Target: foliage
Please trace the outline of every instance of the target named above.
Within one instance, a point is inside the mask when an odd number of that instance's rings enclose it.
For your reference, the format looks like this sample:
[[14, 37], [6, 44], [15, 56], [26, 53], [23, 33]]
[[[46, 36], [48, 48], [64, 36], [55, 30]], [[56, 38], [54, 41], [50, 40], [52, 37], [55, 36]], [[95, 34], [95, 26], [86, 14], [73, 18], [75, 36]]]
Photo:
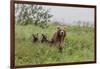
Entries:
[[[49, 40], [52, 36], [52, 35], [55, 31], [57, 25], [51, 24], [50, 24], [48, 28], [44, 29], [41, 29], [41, 28], [37, 26], [31, 25], [24, 26], [16, 24], [15, 27], [15, 61], [16, 65], [38, 64], [44, 64], [53, 63], [57, 63], [74, 62], [89, 61], [93, 61], [94, 59], [94, 33], [93, 28], [91, 28], [87, 27], [86, 30], [88, 31], [85, 31], [81, 26], [80, 28], [77, 26], [68, 26], [66, 27], [67, 33], [67, 35], [65, 39], [64, 48], [63, 53], [59, 53], [57, 47], [54, 46], [50, 47], [51, 46], [47, 43], [42, 43], [38, 42], [36, 43], [32, 43], [32, 35], [33, 33], [37, 33], [41, 34], [42, 33], [47, 33], [49, 38]], [[79, 29], [81, 30], [78, 30]]]
[[37, 26], [37, 25], [43, 28], [46, 27], [48, 22], [50, 22], [50, 18], [54, 15], [49, 14], [50, 11], [51, 10], [41, 5], [37, 5], [33, 4], [29, 5], [25, 4], [16, 4], [15, 7], [15, 11], [16, 23], [22, 25], [33, 24]]

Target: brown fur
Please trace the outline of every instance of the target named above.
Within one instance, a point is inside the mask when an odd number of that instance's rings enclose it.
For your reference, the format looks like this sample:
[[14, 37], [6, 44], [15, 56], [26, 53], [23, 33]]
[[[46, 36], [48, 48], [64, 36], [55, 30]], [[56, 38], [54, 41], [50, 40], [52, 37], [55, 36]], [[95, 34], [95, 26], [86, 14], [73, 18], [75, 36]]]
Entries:
[[53, 45], [57, 45], [59, 49], [59, 50], [61, 53], [64, 45], [64, 39], [66, 35], [66, 31], [65, 28], [63, 28], [57, 27], [57, 31], [53, 34], [53, 36], [51, 40], [51, 42]]

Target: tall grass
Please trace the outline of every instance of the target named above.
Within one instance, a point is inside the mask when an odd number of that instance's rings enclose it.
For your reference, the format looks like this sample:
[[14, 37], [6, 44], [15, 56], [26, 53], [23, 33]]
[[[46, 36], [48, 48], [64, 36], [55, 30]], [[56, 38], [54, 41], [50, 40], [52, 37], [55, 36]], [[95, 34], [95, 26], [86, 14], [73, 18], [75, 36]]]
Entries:
[[56, 29], [56, 25], [51, 24], [51, 25], [47, 26], [49, 27], [45, 29], [41, 29], [41, 28], [37, 26], [31, 25], [24, 26], [18, 25], [15, 24], [15, 61], [16, 65], [38, 64], [42, 64], [55, 63], [59, 63], [74, 62], [89, 61], [93, 61], [94, 59], [94, 35], [93, 28], [91, 28], [87, 27], [86, 30], [88, 31], [85, 31], [81, 26], [80, 28], [77, 26], [68, 26], [66, 27], [67, 33], [67, 35], [65, 39], [64, 48], [63, 53], [59, 53], [57, 47], [54, 46], [50, 47], [51, 46], [47, 43], [39, 43], [41, 42], [33, 43], [32, 40], [32, 34], [35, 33], [43, 33], [45, 34], [46, 32], [49, 38], [50, 39], [55, 31]]

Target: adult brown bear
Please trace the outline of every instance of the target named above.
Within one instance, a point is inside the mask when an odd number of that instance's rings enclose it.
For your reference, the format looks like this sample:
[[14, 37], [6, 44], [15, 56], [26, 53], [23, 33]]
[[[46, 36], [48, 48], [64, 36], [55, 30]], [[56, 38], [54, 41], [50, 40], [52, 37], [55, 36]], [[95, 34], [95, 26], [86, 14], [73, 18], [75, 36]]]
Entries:
[[66, 35], [66, 31], [65, 27], [57, 27], [56, 33], [55, 31], [54, 33], [51, 40], [51, 44], [58, 46], [60, 52], [62, 52], [64, 45], [64, 40]]

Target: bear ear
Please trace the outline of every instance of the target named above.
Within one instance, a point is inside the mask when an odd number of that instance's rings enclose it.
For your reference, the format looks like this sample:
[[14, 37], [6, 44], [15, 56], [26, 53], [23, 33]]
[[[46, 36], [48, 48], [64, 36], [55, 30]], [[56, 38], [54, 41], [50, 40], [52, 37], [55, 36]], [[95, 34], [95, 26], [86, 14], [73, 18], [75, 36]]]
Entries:
[[57, 27], [58, 31], [60, 28], [58, 25]]
[[34, 36], [34, 34], [31, 35]]
[[67, 30], [67, 26], [64, 26], [63, 29], [66, 30]]
[[68, 27], [64, 26], [64, 30], [65, 29]]

